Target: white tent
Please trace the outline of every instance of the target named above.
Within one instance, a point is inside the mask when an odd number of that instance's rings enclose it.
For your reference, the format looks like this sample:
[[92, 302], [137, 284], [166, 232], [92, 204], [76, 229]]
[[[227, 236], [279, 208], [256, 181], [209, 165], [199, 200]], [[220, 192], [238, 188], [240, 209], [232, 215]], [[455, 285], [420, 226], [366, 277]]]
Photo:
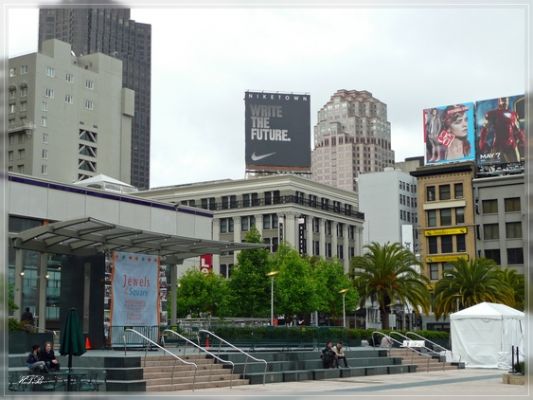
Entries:
[[520, 352], [520, 359], [524, 360], [524, 345], [525, 326], [524, 313], [505, 305], [484, 302], [450, 315], [451, 333], [451, 342], [453, 358], [465, 362], [466, 367], [477, 368], [498, 368], [507, 369], [511, 368], [511, 358], [512, 346], [519, 346]]

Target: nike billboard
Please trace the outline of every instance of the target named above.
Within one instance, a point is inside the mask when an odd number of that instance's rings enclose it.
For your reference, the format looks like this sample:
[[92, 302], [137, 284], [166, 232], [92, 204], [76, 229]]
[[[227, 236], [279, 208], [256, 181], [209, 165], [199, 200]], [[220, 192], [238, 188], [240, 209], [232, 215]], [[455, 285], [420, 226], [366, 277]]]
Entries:
[[247, 171], [275, 170], [306, 171], [310, 169], [310, 154], [311, 150], [310, 135], [310, 96], [306, 94], [254, 92], [245, 92], [245, 159]]

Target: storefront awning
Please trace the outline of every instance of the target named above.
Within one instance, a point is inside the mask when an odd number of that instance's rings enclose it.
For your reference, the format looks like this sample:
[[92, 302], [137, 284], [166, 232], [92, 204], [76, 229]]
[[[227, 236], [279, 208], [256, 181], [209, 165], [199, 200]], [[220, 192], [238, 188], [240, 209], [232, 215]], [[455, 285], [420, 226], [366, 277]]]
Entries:
[[109, 251], [119, 251], [155, 255], [167, 258], [167, 262], [171, 262], [172, 257], [176, 261], [207, 254], [219, 254], [232, 251], [261, 248], [266, 246], [262, 244], [242, 243], [208, 240], [166, 234], [146, 231], [118, 225], [88, 217], [85, 218], [56, 222], [23, 231], [15, 235], [12, 240], [14, 248], [30, 250], [39, 252], [80, 256], [90, 256]]

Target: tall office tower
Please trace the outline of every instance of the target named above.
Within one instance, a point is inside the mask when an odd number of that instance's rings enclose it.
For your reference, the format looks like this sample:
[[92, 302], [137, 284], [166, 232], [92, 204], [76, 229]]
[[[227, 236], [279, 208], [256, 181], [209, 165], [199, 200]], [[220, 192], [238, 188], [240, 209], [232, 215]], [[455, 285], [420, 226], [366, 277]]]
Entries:
[[142, 189], [149, 188], [150, 168], [150, 120], [151, 98], [151, 25], [138, 23], [130, 19], [130, 8], [78, 8], [59, 8], [41, 9], [39, 19], [39, 50], [44, 40], [55, 38], [70, 43], [76, 55], [83, 55], [96, 52], [100, 52], [120, 59], [123, 63], [123, 74], [124, 86], [135, 91], [135, 116], [133, 121], [131, 155], [131, 184]]
[[8, 103], [7, 168], [12, 171], [68, 183], [104, 174], [124, 182], [130, 183], [131, 159], [131, 133], [134, 108], [134, 92], [122, 86], [122, 61], [100, 53], [90, 54], [78, 57], [73, 55], [69, 44], [58, 40], [49, 40], [42, 43], [40, 52], [9, 59]]
[[314, 149], [311, 156], [312, 168], [312, 180], [342, 189], [357, 191], [357, 176], [364, 173], [383, 171], [385, 167], [394, 166], [394, 152], [391, 148], [390, 124], [387, 120], [387, 112], [386, 105], [372, 96], [369, 91], [342, 90], [336, 92], [318, 113], [317, 124], [314, 128]]

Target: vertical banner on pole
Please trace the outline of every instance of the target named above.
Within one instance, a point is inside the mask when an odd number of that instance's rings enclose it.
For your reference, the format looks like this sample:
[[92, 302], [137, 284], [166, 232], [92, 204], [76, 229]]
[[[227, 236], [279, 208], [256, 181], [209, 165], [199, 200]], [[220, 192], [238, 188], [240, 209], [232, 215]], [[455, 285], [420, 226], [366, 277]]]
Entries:
[[[157, 332], [160, 314], [159, 291], [159, 258], [155, 256], [134, 253], [114, 252], [112, 257], [114, 266], [112, 276], [112, 295], [111, 326], [116, 327], [111, 333], [112, 345], [123, 346], [122, 329], [115, 329], [121, 327], [128, 326], [132, 327], [151, 339], [157, 341]], [[136, 335], [128, 335], [127, 344], [142, 344], [142, 338]]]

